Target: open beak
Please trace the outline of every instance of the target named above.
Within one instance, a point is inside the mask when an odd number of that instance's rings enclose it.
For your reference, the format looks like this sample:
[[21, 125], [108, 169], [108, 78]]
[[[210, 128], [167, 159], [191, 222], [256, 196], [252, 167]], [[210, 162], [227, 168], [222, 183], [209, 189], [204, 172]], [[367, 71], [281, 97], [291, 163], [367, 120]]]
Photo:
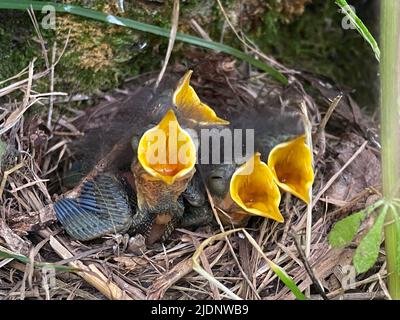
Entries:
[[272, 219], [282, 223], [284, 219], [279, 210], [279, 205], [281, 198], [279, 189], [274, 180], [274, 177], [271, 171], [265, 163], [260, 160], [260, 153], [256, 153], [253, 157], [235, 171], [230, 182], [230, 195], [233, 201], [247, 213]]
[[169, 185], [173, 184], [178, 179], [184, 177], [193, 171], [196, 163], [196, 150], [195, 145], [191, 137], [186, 131], [181, 128], [173, 111], [169, 110], [157, 126], [146, 131], [140, 139], [138, 147], [138, 159], [143, 168], [153, 177], [162, 181]]
[[268, 165], [272, 172], [275, 180], [279, 187], [299, 198], [308, 204], [310, 201], [309, 191], [314, 181], [314, 174], [312, 164], [312, 157], [310, 148], [307, 146], [304, 135], [288, 142], [282, 143], [274, 147], [270, 153], [268, 159]]
[[185, 118], [201, 125], [226, 125], [230, 122], [220, 118], [219, 118], [211, 107], [204, 103], [200, 99], [191, 85], [190, 87], [190, 79], [193, 72], [189, 69], [183, 77], [179, 82], [176, 90], [173, 95], [173, 102], [176, 107], [181, 115]]

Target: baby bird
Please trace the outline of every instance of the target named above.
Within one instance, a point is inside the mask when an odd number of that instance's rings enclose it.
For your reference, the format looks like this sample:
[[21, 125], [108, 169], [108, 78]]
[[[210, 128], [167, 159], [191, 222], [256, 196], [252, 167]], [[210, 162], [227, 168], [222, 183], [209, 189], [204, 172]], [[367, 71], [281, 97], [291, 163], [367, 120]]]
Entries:
[[[145, 235], [149, 243], [166, 240], [177, 225], [188, 226], [198, 223], [208, 223], [212, 218], [211, 209], [205, 195], [205, 191], [196, 172], [195, 165], [197, 159], [195, 146], [191, 136], [180, 126], [173, 110], [166, 110], [171, 103], [182, 121], [196, 123], [203, 122], [211, 115], [211, 121], [225, 122], [216, 116], [212, 109], [200, 101], [189, 82], [191, 71], [185, 75], [185, 81], [180, 81], [173, 96], [163, 91], [156, 99], [150, 99], [149, 104], [155, 107], [144, 110], [147, 115], [134, 123], [135, 131], [131, 143], [133, 150], [133, 160], [129, 170], [121, 171], [112, 166], [94, 176], [88, 175], [79, 189], [74, 191], [72, 197], [63, 198], [57, 201], [54, 206], [58, 219], [71, 236], [81, 241], [91, 240], [111, 233], [126, 232], [132, 235], [140, 233]], [[140, 126], [153, 120], [163, 114], [161, 121], [144, 132]], [[190, 105], [194, 108], [199, 108], [201, 112], [190, 113]], [[111, 154], [116, 163], [119, 155]], [[174, 101], [169, 101], [169, 97]]]
[[213, 196], [221, 222], [230, 225], [244, 225], [250, 216], [259, 216], [283, 222], [284, 218], [279, 209], [281, 197], [280, 189], [290, 193], [309, 204], [309, 193], [314, 179], [311, 150], [306, 143], [304, 130], [300, 116], [295, 114], [282, 114], [277, 116], [260, 115], [256, 118], [234, 122], [231, 127], [254, 130], [254, 153], [249, 155], [244, 163], [233, 162], [211, 165], [201, 165], [200, 169], [205, 177], [208, 189]]

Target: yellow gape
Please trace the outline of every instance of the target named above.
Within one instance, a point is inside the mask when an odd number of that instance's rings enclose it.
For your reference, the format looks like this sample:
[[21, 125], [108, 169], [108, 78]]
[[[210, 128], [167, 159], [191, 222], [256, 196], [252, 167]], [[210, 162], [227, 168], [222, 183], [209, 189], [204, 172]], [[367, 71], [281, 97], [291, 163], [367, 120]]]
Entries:
[[312, 165], [312, 157], [310, 148], [306, 144], [304, 135], [288, 142], [280, 144], [274, 147], [270, 153], [268, 159], [268, 165], [272, 172], [279, 187], [299, 198], [308, 204], [310, 201], [309, 192], [314, 180], [314, 175]]
[[139, 142], [138, 149], [138, 159], [145, 171], [155, 178], [160, 179], [169, 185], [175, 182], [176, 179], [183, 177], [194, 169], [196, 161], [196, 149], [191, 137], [186, 131], [181, 128], [173, 111], [169, 110], [157, 126], [145, 132]]
[[274, 180], [273, 174], [266, 164], [260, 160], [260, 153], [257, 153], [243, 165], [235, 171], [230, 182], [230, 195], [233, 201], [243, 209], [247, 213], [254, 215], [270, 218], [279, 222], [283, 222], [284, 219], [279, 210], [279, 205], [281, 197], [279, 189]]
[[182, 117], [186, 119], [201, 125], [210, 125], [214, 124], [218, 125], [226, 125], [230, 122], [220, 118], [219, 118], [213, 110], [206, 104], [201, 102], [194, 89], [190, 85], [190, 80], [192, 73], [190, 69], [179, 82], [176, 90], [173, 95], [173, 102]]

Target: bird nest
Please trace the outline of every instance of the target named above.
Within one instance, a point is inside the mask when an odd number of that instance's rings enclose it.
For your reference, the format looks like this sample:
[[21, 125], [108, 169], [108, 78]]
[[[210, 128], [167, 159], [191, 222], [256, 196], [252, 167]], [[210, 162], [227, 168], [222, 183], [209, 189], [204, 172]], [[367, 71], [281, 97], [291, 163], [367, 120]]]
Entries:
[[[281, 201], [281, 211], [285, 218], [284, 224], [261, 218], [252, 218], [245, 229], [229, 233], [220, 226], [175, 230], [168, 242], [147, 246], [140, 236], [132, 238], [120, 234], [83, 243], [69, 237], [57, 223], [52, 204], [64, 191], [63, 176], [74, 160], [73, 146], [94, 147], [96, 152], [92, 160], [92, 170], [98, 170], [123, 154], [125, 142], [121, 140], [129, 127], [128, 114], [133, 115], [152, 91], [157, 78], [157, 73], [151, 73], [128, 80], [123, 87], [94, 97], [61, 95], [54, 91], [44, 94], [35, 92], [35, 81], [52, 74], [51, 68], [41, 71], [36, 70], [33, 63], [24, 71], [3, 83], [0, 92], [0, 157], [1, 161], [0, 208], [0, 299], [36, 298], [41, 299], [219, 299], [238, 297], [245, 299], [294, 299], [293, 295], [270, 268], [267, 259], [284, 269], [301, 289], [315, 299], [321, 298], [317, 286], [323, 286], [328, 298], [368, 299], [385, 297], [383, 279], [386, 275], [382, 259], [367, 273], [355, 276], [350, 288], [345, 281], [351, 267], [355, 246], [339, 249], [330, 248], [327, 235], [334, 223], [347, 215], [372, 203], [380, 196], [380, 148], [372, 118], [364, 114], [348, 92], [328, 81], [311, 74], [276, 65], [289, 79], [289, 85], [283, 86], [271, 80], [267, 75], [248, 68], [220, 54], [202, 54], [195, 51], [187, 54], [190, 67], [195, 70], [192, 82], [202, 100], [230, 113], [266, 105], [275, 108], [277, 112], [295, 111], [303, 113], [312, 127], [315, 178], [310, 206], [287, 195]], [[187, 69], [177, 63], [169, 68], [163, 84], [168, 86], [168, 79], [177, 79]], [[87, 100], [89, 106], [83, 109], [69, 102]], [[371, 221], [366, 221], [355, 240], [356, 244]], [[105, 142], [100, 145], [87, 138], [92, 136]]]

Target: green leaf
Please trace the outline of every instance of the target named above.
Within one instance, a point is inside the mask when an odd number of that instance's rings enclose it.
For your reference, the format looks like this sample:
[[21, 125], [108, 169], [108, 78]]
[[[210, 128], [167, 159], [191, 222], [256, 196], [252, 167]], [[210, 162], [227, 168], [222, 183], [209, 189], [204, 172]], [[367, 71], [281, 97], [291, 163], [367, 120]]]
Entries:
[[366, 215], [365, 211], [360, 211], [345, 218], [335, 224], [333, 228], [330, 232], [328, 238], [330, 245], [335, 248], [340, 248], [345, 246], [351, 242], [355, 236], [359, 228], [361, 223], [364, 219]]
[[291, 291], [297, 299], [302, 300], [306, 300], [306, 298], [294, 281], [284, 270], [267, 257], [259, 245], [255, 240], [246, 230], [242, 228], [238, 228], [220, 233], [208, 238], [202, 242], [193, 255], [192, 259], [193, 263], [193, 270], [197, 272], [226, 293], [230, 297], [233, 299], [240, 299], [240, 297], [238, 296], [203, 269], [199, 264], [200, 256], [204, 251], [205, 247], [212, 243], [219, 240], [226, 239], [226, 237], [236, 232], [242, 232], [246, 237], [250, 243], [265, 260], [267, 262], [271, 269], [278, 277]]
[[378, 257], [379, 253], [380, 246], [382, 238], [382, 231], [388, 207], [385, 205], [382, 210], [375, 222], [373, 226], [364, 237], [361, 241], [355, 253], [353, 260], [354, 265], [356, 269], [357, 273], [362, 273], [368, 271], [375, 263]]
[[[146, 32], [165, 37], [170, 37], [170, 29], [160, 27], [140, 22], [130, 19], [107, 14], [94, 10], [68, 4], [40, 1], [31, 1], [21, 0], [17, 1], [13, 0], [0, 0], [0, 9], [12, 9], [25, 10], [30, 8], [41, 11], [44, 6], [53, 6], [56, 12], [72, 14], [88, 18], [141, 31]], [[185, 42], [190, 44], [209, 49], [226, 53], [245, 61], [271, 75], [276, 80], [285, 85], [289, 83], [286, 77], [276, 69], [253, 57], [252, 56], [230, 46], [181, 33], [176, 33], [176, 40]]]
[[288, 287], [298, 300], [306, 300], [306, 299], [305, 295], [301, 292], [299, 288], [291, 277], [286, 273], [284, 269], [275, 264], [274, 262], [270, 261], [269, 264], [274, 273], [278, 276], [281, 281]]
[[302, 300], [306, 300], [306, 298], [294, 281], [286, 272], [285, 270], [277, 265], [271, 260], [267, 258], [267, 257], [261, 248], [251, 235], [244, 229], [242, 229], [243, 232], [248, 240], [253, 246], [267, 262], [272, 270], [286, 286], [290, 289], [297, 299]]
[[340, 248], [345, 246], [351, 242], [355, 236], [359, 228], [362, 221], [372, 212], [379, 206], [382, 205], [382, 201], [378, 201], [372, 205], [362, 210], [347, 217], [336, 223], [330, 232], [328, 238], [330, 245], [335, 248]]
[[20, 255], [12, 253], [7, 252], [0, 250], [0, 259], [5, 259], [12, 258], [17, 260], [21, 262], [25, 262], [24, 260], [25, 258], [28, 262], [30, 260], [27, 257]]
[[376, 41], [369, 31], [368, 29], [348, 4], [346, 0], [336, 0], [336, 3], [342, 10], [350, 20], [352, 24], [357, 30], [360, 34], [371, 47], [374, 53], [377, 60], [380, 61], [380, 50], [378, 45]]

